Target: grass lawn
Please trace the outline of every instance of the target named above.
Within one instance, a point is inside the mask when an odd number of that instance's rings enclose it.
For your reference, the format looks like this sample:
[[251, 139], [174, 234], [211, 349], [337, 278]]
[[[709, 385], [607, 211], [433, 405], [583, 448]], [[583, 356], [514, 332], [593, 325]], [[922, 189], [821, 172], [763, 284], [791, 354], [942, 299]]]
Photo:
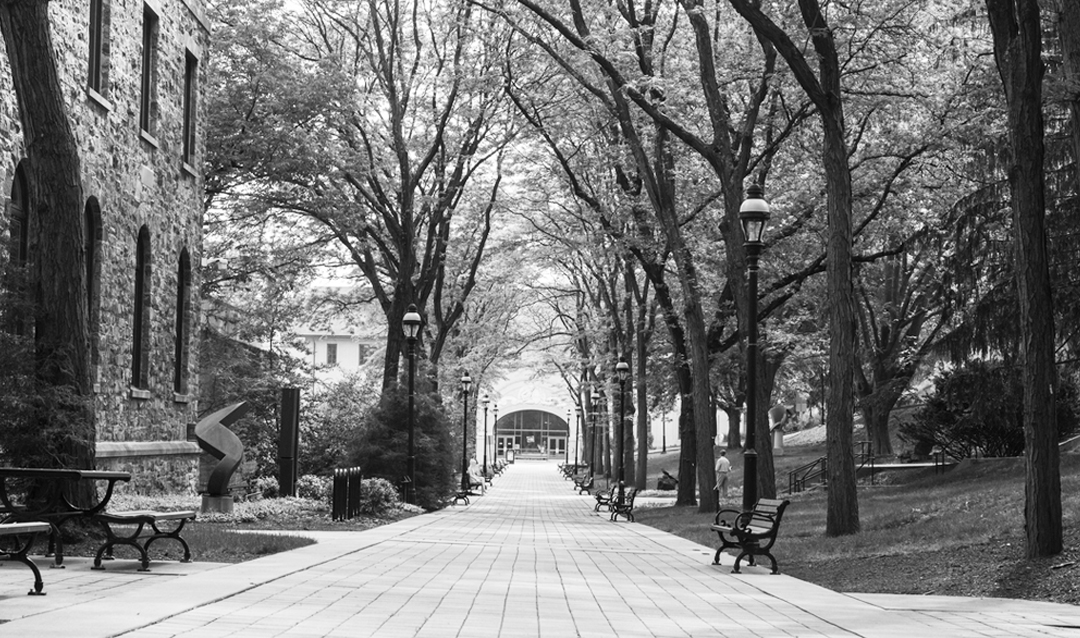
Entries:
[[[1024, 522], [1024, 459], [991, 459], [967, 461], [948, 473], [936, 474], [931, 470], [880, 475], [874, 486], [863, 480], [859, 485], [860, 534], [833, 538], [825, 537], [826, 493], [821, 489], [788, 497], [792, 502], [785, 514], [774, 553], [784, 573], [840, 591], [988, 596], [1080, 603], [1080, 454], [1062, 455], [1062, 489], [1066, 551], [1049, 559], [1025, 559]], [[638, 521], [712, 547], [718, 546], [715, 533], [708, 530], [713, 515], [698, 513], [696, 507], [647, 508], [635, 513]], [[787, 470], [824, 453], [818, 446], [809, 450], [788, 447], [789, 456], [778, 460], [778, 486], [784, 492]], [[741, 496], [734, 491], [723, 505], [738, 508]], [[741, 484], [741, 467], [732, 475], [737, 486]], [[738, 463], [740, 454], [728, 454]]]
[[[348, 521], [331, 521], [328, 504], [291, 497], [235, 503], [233, 515], [202, 514], [194, 521], [187, 524], [182, 535], [190, 545], [194, 561], [238, 563], [312, 544], [314, 540], [297, 536], [269, 533], [273, 530], [364, 530], [416, 514], [403, 509], [390, 512], [381, 517], [360, 516]], [[118, 494], [113, 500], [117, 510], [150, 509], [161, 511], [200, 509], [200, 497], [143, 497]], [[65, 555], [93, 557], [105, 536], [94, 526], [82, 530], [80, 537], [65, 540]], [[180, 560], [183, 551], [177, 542], [164, 540], [151, 545], [150, 560]], [[115, 556], [120, 559], [137, 559], [139, 553], [131, 547], [120, 545], [115, 547]]]

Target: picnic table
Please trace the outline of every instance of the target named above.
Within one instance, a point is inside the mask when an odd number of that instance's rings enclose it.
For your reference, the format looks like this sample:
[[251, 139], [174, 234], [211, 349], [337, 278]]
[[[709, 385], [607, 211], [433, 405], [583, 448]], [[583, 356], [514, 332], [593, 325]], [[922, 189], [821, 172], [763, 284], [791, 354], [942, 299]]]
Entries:
[[[6, 467], [0, 467], [0, 523], [37, 522], [48, 522], [51, 526], [48, 551], [53, 554], [55, 567], [63, 567], [63, 542], [60, 530], [69, 521], [76, 518], [93, 517], [107, 509], [117, 482], [131, 480], [130, 472], [77, 469]], [[89, 507], [81, 507], [70, 502], [63, 489], [68, 483], [81, 481], [106, 482], [105, 493], [97, 503]], [[32, 501], [14, 485], [21, 480], [47, 486], [42, 491], [44, 499]]]

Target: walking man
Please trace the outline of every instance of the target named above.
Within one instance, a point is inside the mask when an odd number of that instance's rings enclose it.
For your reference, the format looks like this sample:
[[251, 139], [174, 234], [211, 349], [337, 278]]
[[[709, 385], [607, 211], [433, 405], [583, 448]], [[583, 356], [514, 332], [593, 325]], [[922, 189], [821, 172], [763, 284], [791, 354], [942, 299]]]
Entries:
[[731, 468], [731, 462], [726, 457], [726, 450], [721, 449], [715, 465], [716, 479], [716, 484], [715, 488], [720, 494], [721, 498], [727, 498], [727, 490], [728, 478]]

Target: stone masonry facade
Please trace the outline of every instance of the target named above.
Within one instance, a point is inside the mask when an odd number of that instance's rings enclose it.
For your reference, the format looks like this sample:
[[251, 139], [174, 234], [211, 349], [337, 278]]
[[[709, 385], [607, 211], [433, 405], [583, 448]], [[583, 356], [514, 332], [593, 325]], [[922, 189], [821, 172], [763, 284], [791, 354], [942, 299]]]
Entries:
[[[210, 30], [201, 0], [67, 0], [48, 3], [53, 42], [71, 122], [79, 145], [89, 235], [90, 315], [95, 380], [98, 468], [132, 470], [132, 488], [147, 493], [196, 489], [199, 449], [187, 436], [198, 415], [199, 265], [202, 255], [203, 159], [206, 115], [203, 97]], [[16, 202], [18, 180], [27, 178], [17, 105], [5, 54], [0, 54], [0, 195], [5, 203], [2, 229], [10, 235], [14, 210], [33, 210], [32, 202]]]

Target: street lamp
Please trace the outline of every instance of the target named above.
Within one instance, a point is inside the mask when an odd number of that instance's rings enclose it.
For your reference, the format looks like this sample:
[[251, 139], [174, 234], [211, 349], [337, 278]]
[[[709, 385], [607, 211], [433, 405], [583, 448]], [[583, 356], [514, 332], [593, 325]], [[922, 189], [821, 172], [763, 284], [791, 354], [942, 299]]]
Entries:
[[624, 496], [624, 449], [625, 441], [624, 437], [625, 401], [625, 385], [630, 373], [630, 368], [624, 357], [620, 356], [619, 361], [615, 368], [616, 375], [618, 379], [620, 391], [620, 415], [618, 431], [618, 440], [616, 449], [618, 454], [616, 480], [617, 478], [618, 503], [622, 504]]
[[564, 443], [564, 464], [567, 465], [569, 464], [569, 436], [570, 432], [569, 425], [570, 411], [568, 408], [566, 421], [567, 425], [567, 437]]
[[[493, 405], [493, 443], [497, 443], [498, 439], [498, 412], [499, 412], [497, 403]], [[496, 456], [497, 461], [497, 447], [495, 448]]]
[[763, 236], [770, 214], [770, 206], [763, 198], [763, 190], [759, 184], [751, 184], [747, 190], [746, 197], [740, 208], [740, 220], [744, 234], [744, 246], [747, 256], [748, 291], [747, 332], [747, 396], [746, 401], [747, 429], [744, 458], [744, 486], [743, 509], [749, 512], [757, 501], [757, 459], [755, 430], [757, 421], [757, 384], [756, 373], [758, 353], [757, 297], [758, 258], [763, 248]]
[[469, 376], [468, 372], [464, 372], [460, 380], [463, 403], [463, 447], [462, 466], [461, 489], [462, 493], [468, 493], [469, 489], [468, 462], [467, 447], [467, 426], [468, 398], [472, 380]]
[[408, 377], [408, 436], [407, 459], [407, 481], [405, 499], [407, 503], [414, 504], [416, 479], [415, 472], [415, 443], [414, 432], [415, 428], [414, 403], [415, 347], [418, 333], [421, 323], [421, 319], [415, 304], [410, 304], [402, 320], [403, 328], [407, 343], [407, 355], [409, 368]]
[[487, 422], [488, 407], [490, 400], [487, 394], [485, 393], [481, 401], [483, 408], [484, 415], [483, 458], [483, 472], [485, 479], [488, 475], [488, 431]]
[[575, 439], [575, 466], [580, 465], [581, 457], [579, 454], [582, 432], [582, 418], [583, 414], [580, 404], [575, 407], [575, 424], [577, 429], [577, 433]]
[[600, 393], [594, 387], [591, 393], [592, 409], [592, 426], [591, 445], [590, 474], [596, 476], [596, 467], [599, 462], [599, 457], [597, 449], [598, 437], [598, 425]]

